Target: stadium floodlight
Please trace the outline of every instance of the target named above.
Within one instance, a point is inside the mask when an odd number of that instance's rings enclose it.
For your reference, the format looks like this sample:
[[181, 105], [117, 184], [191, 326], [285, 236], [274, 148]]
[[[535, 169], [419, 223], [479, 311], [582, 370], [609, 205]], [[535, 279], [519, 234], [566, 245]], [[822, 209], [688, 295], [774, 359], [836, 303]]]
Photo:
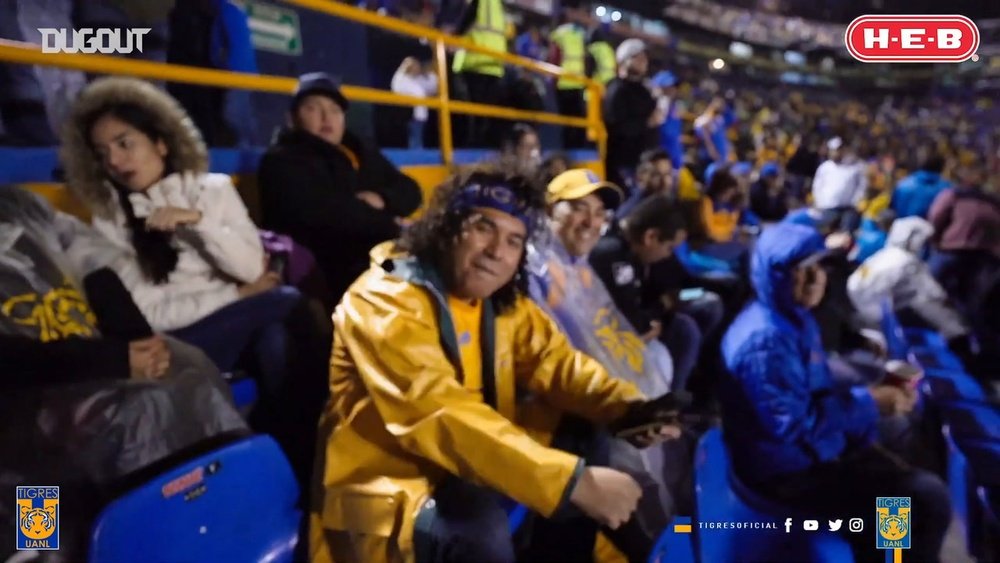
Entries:
[[617, 22], [621, 20], [622, 18], [622, 14], [620, 11], [616, 10], [611, 13], [611, 17], [612, 21]]
[[602, 6], [598, 6], [595, 10], [595, 15], [600, 18], [602, 18], [606, 15], [607, 11], [606, 7]]
[[724, 60], [720, 58], [715, 58], [711, 63], [711, 68], [715, 70], [722, 70], [725, 66], [725, 62]]

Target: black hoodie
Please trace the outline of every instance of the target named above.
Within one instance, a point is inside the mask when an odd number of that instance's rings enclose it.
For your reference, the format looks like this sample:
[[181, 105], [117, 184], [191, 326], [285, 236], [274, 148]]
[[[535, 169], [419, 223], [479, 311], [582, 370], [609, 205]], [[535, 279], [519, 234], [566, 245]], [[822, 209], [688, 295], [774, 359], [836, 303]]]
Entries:
[[[335, 146], [307, 132], [291, 129], [281, 132], [261, 160], [258, 175], [261, 196], [263, 227], [286, 234], [313, 251], [325, 275], [336, 300], [369, 265], [368, 252], [375, 244], [398, 237], [400, 230], [395, 218], [408, 216], [421, 205], [421, 191], [416, 182], [396, 169], [377, 149], [366, 144], [350, 133], [346, 133], [341, 146]], [[355, 196], [361, 191], [374, 191], [385, 200], [385, 210], [375, 209]]]

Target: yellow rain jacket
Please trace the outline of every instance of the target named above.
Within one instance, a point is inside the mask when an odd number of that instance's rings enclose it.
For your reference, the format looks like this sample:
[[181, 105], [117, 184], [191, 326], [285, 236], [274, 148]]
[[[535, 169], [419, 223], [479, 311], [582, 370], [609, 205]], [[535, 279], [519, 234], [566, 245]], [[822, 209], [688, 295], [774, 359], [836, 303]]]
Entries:
[[[634, 385], [610, 377], [596, 361], [575, 350], [548, 316], [523, 295], [509, 311], [496, 315], [490, 302], [482, 303], [482, 398], [462, 385], [457, 341], [443, 288], [436, 274], [411, 256], [390, 256], [392, 242], [373, 249], [373, 266], [353, 284], [334, 313], [335, 336], [330, 375], [331, 399], [320, 422], [322, 479], [313, 492], [310, 553], [312, 562], [413, 562], [413, 529], [415, 517], [438, 481], [450, 474], [494, 489], [547, 517], [565, 501], [583, 465], [578, 457], [543, 445], [561, 412], [570, 412], [602, 424], [623, 415], [630, 402], [644, 399]], [[540, 406], [556, 416], [528, 417], [526, 412]], [[515, 401], [526, 394], [535, 401]]]

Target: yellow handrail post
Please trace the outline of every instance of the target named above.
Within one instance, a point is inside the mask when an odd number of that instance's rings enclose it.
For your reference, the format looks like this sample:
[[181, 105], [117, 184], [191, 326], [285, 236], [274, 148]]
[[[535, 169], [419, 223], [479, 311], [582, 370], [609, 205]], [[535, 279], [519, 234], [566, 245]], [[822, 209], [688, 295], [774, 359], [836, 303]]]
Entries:
[[[587, 84], [587, 138], [593, 141], [597, 144], [597, 157], [603, 170], [607, 149], [607, 133], [604, 128], [604, 117], [601, 111], [601, 101], [604, 95], [604, 90], [599, 84]], [[606, 179], [609, 171], [605, 170], [603, 175]]]
[[[602, 170], [606, 161], [607, 139], [607, 134], [603, 121], [601, 102], [604, 94], [603, 87], [599, 84], [587, 84], [587, 134], [588, 138], [596, 143], [598, 151], [599, 162]], [[607, 169], [603, 174], [606, 179], [607, 176]]]
[[453, 138], [451, 126], [451, 115], [449, 103], [449, 93], [446, 45], [441, 38], [436, 38], [435, 43], [436, 70], [438, 81], [438, 98], [441, 104], [438, 111], [439, 121], [439, 135], [440, 147], [443, 163], [447, 167], [451, 167], [454, 161], [454, 155]]

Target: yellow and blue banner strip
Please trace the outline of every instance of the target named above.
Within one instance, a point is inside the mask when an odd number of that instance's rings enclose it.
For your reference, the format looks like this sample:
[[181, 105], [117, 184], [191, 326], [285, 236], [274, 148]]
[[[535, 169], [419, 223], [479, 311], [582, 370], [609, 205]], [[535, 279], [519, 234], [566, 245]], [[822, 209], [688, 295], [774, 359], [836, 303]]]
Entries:
[[683, 533], [687, 534], [692, 533], [692, 517], [678, 516], [673, 519], [672, 528], [674, 533]]

